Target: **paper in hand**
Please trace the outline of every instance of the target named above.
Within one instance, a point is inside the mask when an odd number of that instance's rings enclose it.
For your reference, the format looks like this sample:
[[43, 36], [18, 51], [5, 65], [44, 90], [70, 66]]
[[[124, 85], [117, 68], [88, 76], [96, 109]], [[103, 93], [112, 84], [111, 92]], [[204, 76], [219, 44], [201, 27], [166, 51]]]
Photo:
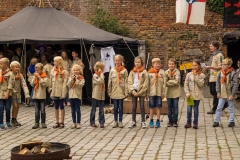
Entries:
[[206, 64], [204, 63], [200, 63], [202, 68], [205, 68], [206, 66]]

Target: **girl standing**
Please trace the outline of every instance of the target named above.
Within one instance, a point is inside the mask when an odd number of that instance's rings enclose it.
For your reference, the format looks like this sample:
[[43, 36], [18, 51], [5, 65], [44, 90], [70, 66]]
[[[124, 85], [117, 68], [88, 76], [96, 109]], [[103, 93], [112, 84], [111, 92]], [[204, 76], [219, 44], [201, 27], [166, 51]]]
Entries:
[[132, 96], [132, 106], [133, 104], [132, 111], [132, 124], [128, 127], [131, 128], [136, 127], [136, 113], [138, 98], [140, 99], [141, 118], [141, 125], [144, 130], [146, 128], [145, 119], [145, 114], [144, 101], [148, 87], [149, 80], [148, 79], [148, 74], [146, 70], [144, 69], [143, 65], [143, 61], [141, 57], [139, 56], [137, 57], [135, 57], [134, 62], [135, 67], [133, 69], [130, 73], [128, 79], [128, 90], [129, 92]]
[[186, 98], [189, 99], [189, 98], [193, 98], [194, 102], [194, 105], [192, 106], [187, 106], [187, 122], [185, 126], [185, 128], [191, 128], [192, 118], [192, 109], [194, 109], [194, 113], [193, 128], [196, 129], [198, 128], [198, 124], [199, 108], [199, 104], [201, 99], [203, 99], [202, 90], [203, 85], [204, 87], [204, 82], [205, 76], [202, 72], [201, 69], [200, 62], [196, 60], [194, 60], [192, 66], [193, 64], [193, 68], [192, 72], [188, 73], [186, 76], [185, 82], [184, 85], [184, 90], [186, 94]]
[[97, 127], [97, 125], [95, 123], [95, 116], [96, 108], [98, 105], [99, 109], [99, 118], [100, 128], [104, 128], [105, 119], [104, 114], [103, 107], [104, 109], [105, 91], [105, 84], [103, 72], [104, 70], [104, 64], [101, 62], [97, 62], [94, 67], [95, 73], [93, 76], [92, 81], [93, 85], [92, 98], [92, 107], [90, 115], [90, 125], [93, 127]]
[[84, 85], [85, 81], [83, 76], [83, 72], [80, 66], [78, 65], [74, 65], [72, 68], [72, 75], [69, 77], [67, 85], [68, 85], [69, 89], [69, 96], [71, 107], [72, 116], [73, 124], [71, 127], [71, 129], [76, 129], [74, 128], [80, 129], [81, 127], [81, 110], [80, 110], [82, 95], [82, 88]]
[[[123, 128], [122, 118], [123, 116], [123, 99], [127, 97], [128, 96], [127, 81], [128, 73], [124, 66], [123, 60], [123, 56], [119, 55], [115, 55], [114, 59], [115, 67], [111, 69], [110, 73], [109, 73], [108, 92], [109, 95], [113, 101], [114, 107], [114, 118], [115, 124], [114, 122], [113, 128], [120, 127], [118, 128]], [[119, 115], [119, 120], [118, 118]]]
[[[51, 72], [51, 74], [49, 90], [51, 97], [52, 98], [54, 102], [55, 110], [56, 124], [52, 127], [55, 128], [64, 128], [64, 120], [65, 112], [63, 103], [67, 93], [67, 88], [68, 72], [65, 70], [62, 57], [58, 56], [57, 55], [54, 59], [54, 67]], [[59, 107], [61, 111], [61, 119], [59, 122]]]

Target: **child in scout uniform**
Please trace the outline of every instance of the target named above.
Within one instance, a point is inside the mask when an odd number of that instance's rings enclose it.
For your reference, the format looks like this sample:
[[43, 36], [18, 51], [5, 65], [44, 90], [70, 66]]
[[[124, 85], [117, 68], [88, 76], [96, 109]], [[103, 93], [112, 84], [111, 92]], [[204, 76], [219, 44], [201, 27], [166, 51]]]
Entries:
[[132, 106], [133, 104], [132, 111], [132, 124], [128, 127], [131, 128], [132, 128], [136, 126], [136, 112], [138, 99], [138, 97], [140, 101], [141, 117], [141, 125], [144, 130], [146, 128], [145, 119], [145, 115], [144, 100], [147, 94], [148, 84], [149, 83], [148, 78], [148, 74], [146, 70], [144, 69], [143, 65], [143, 61], [141, 57], [139, 56], [137, 57], [135, 57], [134, 62], [135, 67], [131, 71], [128, 78], [128, 90], [129, 92], [132, 96]]
[[104, 72], [104, 64], [101, 62], [97, 62], [94, 67], [94, 70], [95, 72], [92, 79], [93, 86], [92, 97], [92, 107], [90, 115], [90, 125], [93, 127], [97, 127], [97, 125], [95, 123], [95, 116], [96, 108], [98, 105], [99, 109], [99, 118], [100, 128], [104, 128], [105, 119], [104, 114], [104, 109], [103, 111], [104, 106], [105, 94], [105, 84], [103, 70]]
[[161, 62], [159, 58], [154, 58], [152, 61], [152, 68], [148, 71], [149, 77], [149, 86], [147, 94], [148, 95], [147, 98], [149, 97], [149, 101], [150, 117], [149, 127], [152, 128], [154, 127], [153, 117], [154, 113], [154, 108], [156, 108], [157, 118], [155, 125], [156, 129], [160, 127], [160, 109], [162, 106], [162, 100], [164, 97], [164, 75], [164, 70], [160, 69]]
[[10, 118], [12, 97], [12, 92], [13, 86], [15, 82], [15, 79], [12, 73], [9, 69], [8, 67], [9, 65], [9, 59], [7, 58], [4, 58], [0, 59], [0, 128], [1, 130], [5, 130], [6, 129], [3, 122], [4, 111], [4, 107], [6, 111], [6, 123], [8, 128], [12, 128], [12, 126], [10, 122]]
[[80, 129], [81, 127], [81, 110], [80, 110], [82, 95], [82, 88], [84, 85], [85, 81], [83, 76], [83, 72], [81, 66], [76, 64], [72, 67], [72, 75], [69, 77], [67, 85], [69, 89], [69, 94], [70, 104], [71, 108], [73, 125], [72, 124], [71, 129], [76, 129], [74, 128]]
[[184, 85], [184, 90], [186, 94], [186, 98], [187, 98], [189, 102], [191, 98], [192, 99], [194, 103], [194, 104], [190, 106], [189, 104], [187, 107], [187, 122], [185, 126], [185, 128], [191, 128], [192, 118], [192, 108], [194, 111], [194, 117], [193, 124], [193, 128], [197, 129], [198, 127], [199, 106], [200, 100], [203, 99], [202, 90], [203, 85], [204, 87], [204, 82], [205, 76], [202, 72], [201, 69], [200, 62], [196, 60], [194, 60], [192, 64], [193, 65], [193, 69], [192, 72], [188, 73], [186, 76], [185, 82]]
[[[51, 74], [49, 90], [51, 96], [50, 96], [54, 101], [55, 110], [56, 124], [52, 127], [55, 128], [60, 128], [60, 129], [64, 128], [64, 120], [65, 112], [63, 103], [65, 98], [66, 98], [67, 90], [68, 72], [65, 70], [62, 57], [58, 56], [57, 55], [54, 59], [54, 67], [51, 72]], [[61, 119], [59, 122], [59, 107], [61, 111]]]
[[213, 125], [213, 127], [218, 127], [222, 112], [223, 107], [225, 102], [228, 101], [229, 108], [230, 112], [229, 122], [228, 127], [234, 127], [235, 125], [234, 119], [235, 115], [234, 108], [234, 99], [236, 98], [236, 94], [238, 90], [238, 75], [235, 71], [234, 68], [231, 67], [233, 62], [232, 63], [232, 59], [228, 58], [227, 58], [222, 61], [222, 70], [218, 72], [216, 83], [216, 86], [217, 96], [219, 99], [218, 107], [217, 107], [215, 119]]
[[[48, 56], [47, 59], [47, 63], [48, 64], [44, 65], [43, 70], [43, 72], [47, 74], [48, 78], [48, 85], [50, 83], [51, 71], [53, 68], [52, 63], [51, 65], [52, 61], [52, 57]], [[52, 98], [51, 100], [50, 95], [47, 89], [46, 91], [46, 95], [45, 106], [51, 106], [52, 102]]]
[[76, 64], [80, 65], [82, 68], [83, 70], [84, 68], [84, 63], [83, 65], [82, 61], [78, 56], [78, 52], [75, 50], [73, 50], [72, 53], [73, 61], [72, 62], [72, 66]]
[[35, 66], [35, 71], [34, 75], [30, 84], [34, 88], [33, 95], [32, 99], [33, 98], [35, 105], [35, 123], [32, 129], [36, 129], [39, 128], [40, 114], [41, 116], [41, 127], [43, 128], [47, 128], [46, 121], [45, 103], [46, 95], [46, 90], [48, 83], [48, 78], [46, 74], [46, 73], [43, 72], [43, 64], [41, 63], [37, 63]]
[[[128, 73], [124, 66], [123, 60], [123, 56], [119, 55], [115, 55], [114, 58], [115, 67], [111, 69], [110, 73], [109, 73], [108, 92], [109, 95], [113, 101], [114, 107], [114, 123], [113, 128], [120, 127], [118, 128], [123, 128], [122, 118], [123, 116], [123, 101], [128, 95], [127, 83]], [[118, 118], [119, 115], [119, 120]]]
[[172, 126], [177, 127], [178, 125], [178, 104], [179, 98], [181, 94], [180, 81], [180, 73], [176, 68], [176, 60], [172, 59], [171, 58], [168, 62], [168, 67], [170, 68], [166, 71], [165, 72], [166, 94], [165, 95], [167, 99], [168, 113], [168, 117], [169, 121], [167, 126], [170, 127]]
[[27, 100], [27, 104], [31, 103], [30, 102], [30, 100], [29, 91], [26, 82], [23, 76], [20, 72], [20, 63], [17, 61], [13, 61], [12, 63], [11, 61], [10, 67], [15, 78], [15, 81], [12, 92], [12, 107], [13, 105], [12, 112], [12, 120], [11, 122], [13, 127], [20, 126], [22, 125], [17, 121], [17, 117], [19, 109], [19, 108], [21, 101], [21, 88], [23, 89], [25, 96]]

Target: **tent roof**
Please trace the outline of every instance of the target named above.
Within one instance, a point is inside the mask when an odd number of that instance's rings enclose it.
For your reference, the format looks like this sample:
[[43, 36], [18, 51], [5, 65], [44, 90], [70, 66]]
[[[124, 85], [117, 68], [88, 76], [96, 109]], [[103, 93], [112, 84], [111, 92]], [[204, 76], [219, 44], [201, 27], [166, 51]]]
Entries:
[[139, 42], [135, 39], [124, 37], [104, 31], [86, 23], [80, 20], [66, 12], [62, 10], [58, 10], [54, 8], [42, 8], [29, 6], [7, 19], [0, 23], [0, 43], [23, 43], [25, 39], [27, 44], [40, 43], [52, 43], [56, 44], [67, 43], [80, 43], [81, 38], [87, 43], [120, 43], [124, 42], [123, 38], [129, 43], [137, 43]]
[[222, 40], [223, 43], [226, 44], [233, 44], [239, 42], [240, 42], [240, 31], [236, 31], [232, 32], [226, 32], [223, 37]]

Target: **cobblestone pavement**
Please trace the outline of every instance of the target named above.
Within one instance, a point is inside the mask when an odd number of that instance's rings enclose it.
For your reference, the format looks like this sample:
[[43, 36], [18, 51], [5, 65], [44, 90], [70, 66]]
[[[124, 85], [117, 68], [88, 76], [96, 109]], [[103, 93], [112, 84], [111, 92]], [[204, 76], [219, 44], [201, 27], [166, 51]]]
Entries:
[[[216, 160], [221, 159], [225, 160], [230, 159], [240, 159], [240, 117], [236, 116], [235, 122], [237, 127], [231, 128], [227, 127], [228, 123], [228, 118], [223, 116], [221, 119], [221, 127], [215, 128], [212, 127], [214, 116], [212, 115], [207, 115], [206, 112], [210, 110], [211, 99], [205, 98], [200, 104], [199, 129], [197, 130], [191, 128], [187, 129], [183, 128], [186, 122], [186, 106], [183, 98], [181, 98], [179, 102], [179, 127], [177, 128], [172, 127], [168, 128], [166, 127], [168, 119], [166, 115], [161, 115], [161, 127], [157, 129], [154, 128], [140, 129], [140, 114], [137, 115], [137, 127], [129, 130], [128, 126], [131, 122], [131, 114], [125, 114], [123, 119], [124, 127], [123, 129], [117, 128], [114, 129], [110, 126], [113, 124], [113, 114], [105, 114], [106, 122], [106, 127], [103, 129], [99, 128], [93, 128], [89, 126], [90, 106], [84, 106], [81, 108], [82, 114], [82, 128], [77, 130], [70, 129], [71, 123], [72, 125], [70, 107], [66, 108], [65, 129], [53, 129], [54, 121], [54, 108], [46, 108], [48, 129], [31, 129], [34, 123], [34, 108], [21, 106], [18, 120], [24, 125], [21, 127], [0, 131], [0, 160], [8, 159], [9, 160], [11, 155], [10, 150], [15, 146], [23, 142], [31, 140], [40, 140], [45, 141], [66, 143], [71, 146], [71, 155], [74, 160], [105, 159], [119, 159], [123, 160], [127, 159], [136, 160], [144, 159], [148, 160], [163, 159], [170, 159], [174, 160], [183, 159], [202, 159]], [[238, 106], [236, 108], [236, 114], [240, 113]], [[225, 115], [228, 110], [223, 113]]]

